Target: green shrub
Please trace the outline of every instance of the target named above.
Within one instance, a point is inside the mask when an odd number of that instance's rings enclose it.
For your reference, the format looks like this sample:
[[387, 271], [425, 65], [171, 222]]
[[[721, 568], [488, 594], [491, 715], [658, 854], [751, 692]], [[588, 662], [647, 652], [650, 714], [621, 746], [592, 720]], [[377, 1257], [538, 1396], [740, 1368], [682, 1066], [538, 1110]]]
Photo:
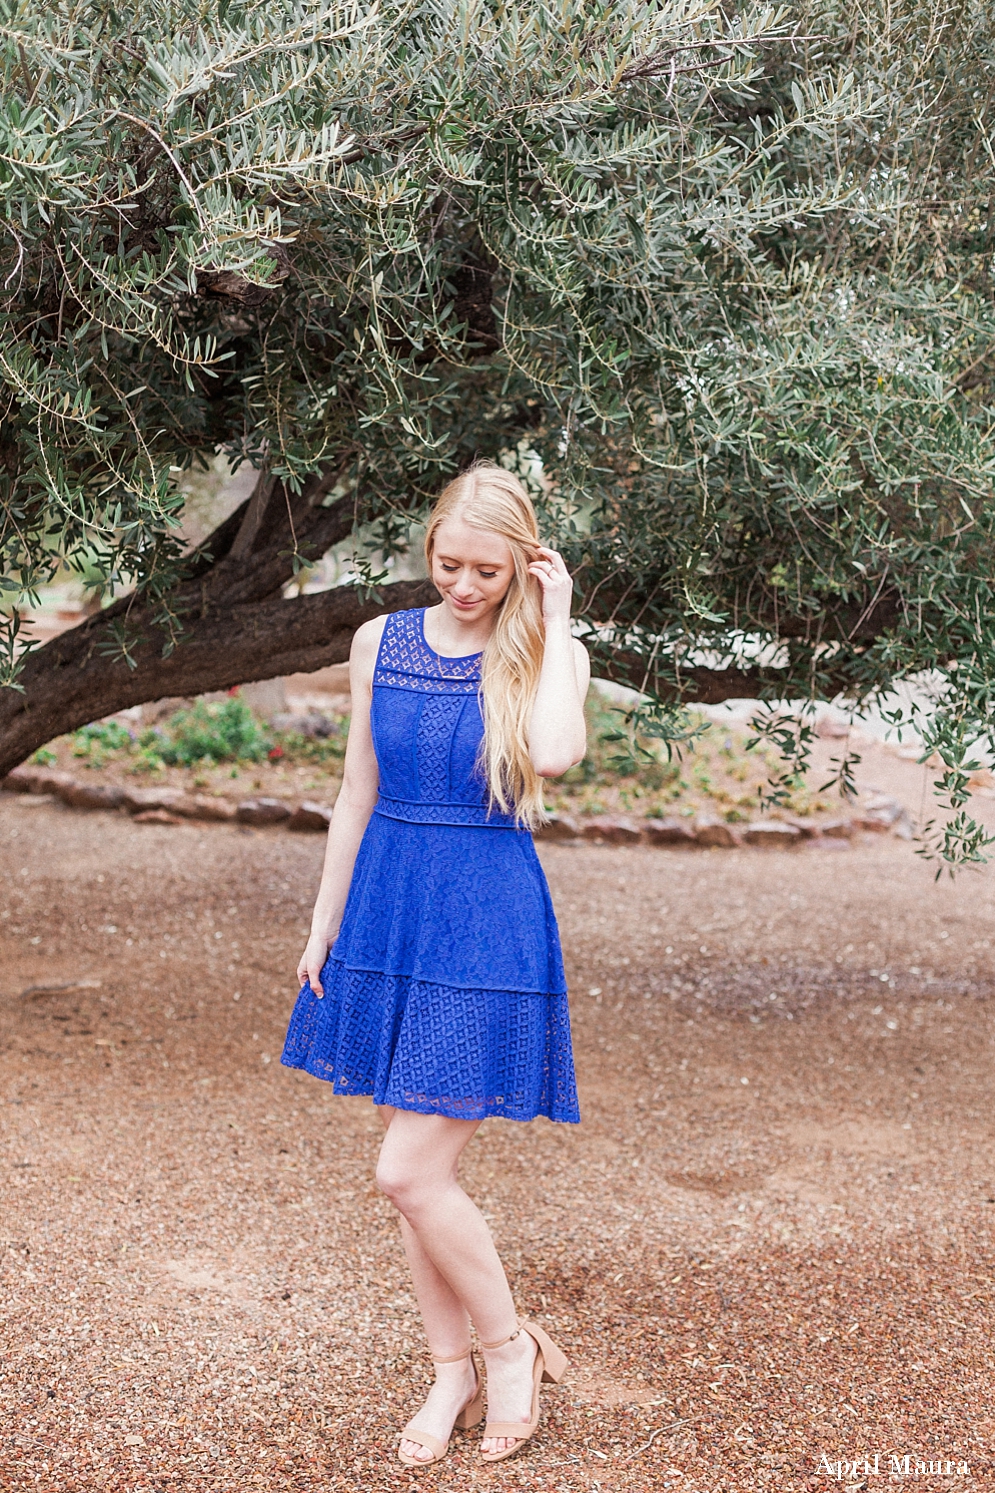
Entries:
[[[693, 734], [673, 757], [668, 759], [664, 742], [629, 728], [624, 710], [594, 688], [587, 701], [588, 746], [584, 759], [561, 777], [549, 807], [582, 815], [621, 811], [654, 818], [675, 813], [690, 816], [703, 807], [720, 812], [729, 823], [745, 822], [761, 812], [763, 772], [783, 768], [776, 753], [768, 749], [748, 750], [748, 730], [723, 726], [692, 716]], [[830, 809], [831, 803], [814, 795], [802, 777], [787, 778], [788, 796], [781, 807], [795, 814], [804, 815]]]
[[271, 746], [270, 740], [260, 727], [248, 706], [238, 695], [232, 695], [221, 702], [209, 704], [198, 700], [191, 708], [179, 711], [171, 718], [166, 732], [157, 740], [155, 749], [163, 761], [171, 765], [191, 766], [196, 763], [211, 765], [224, 761], [259, 761], [266, 756]]
[[298, 732], [286, 731], [274, 733], [275, 746], [268, 755], [274, 760], [278, 756], [292, 763], [303, 763], [321, 766], [341, 763], [345, 755], [347, 732], [347, 723], [342, 725], [340, 732], [325, 738], [308, 737]]
[[115, 720], [86, 725], [71, 736], [73, 757], [84, 759], [87, 767], [98, 770], [104, 767], [110, 754], [121, 751], [130, 751], [134, 740], [134, 734]]
[[117, 721], [112, 720], [84, 726], [73, 734], [73, 754], [79, 756], [89, 755], [96, 749], [114, 751], [130, 748], [134, 737], [127, 729]]
[[[139, 749], [129, 770], [133, 774], [154, 773], [163, 771], [164, 763], [158, 749], [160, 738], [156, 733], [146, 732], [140, 740]], [[145, 739], [152, 736], [152, 740]]]

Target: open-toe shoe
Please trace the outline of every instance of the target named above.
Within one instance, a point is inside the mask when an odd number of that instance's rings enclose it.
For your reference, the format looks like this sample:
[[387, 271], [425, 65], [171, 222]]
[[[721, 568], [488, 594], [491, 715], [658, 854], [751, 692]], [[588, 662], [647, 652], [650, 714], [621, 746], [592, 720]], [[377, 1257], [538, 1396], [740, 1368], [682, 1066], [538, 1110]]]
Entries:
[[492, 1438], [516, 1439], [514, 1445], [499, 1452], [481, 1452], [482, 1461], [498, 1462], [516, 1454], [537, 1429], [540, 1421], [540, 1387], [542, 1382], [559, 1383], [566, 1372], [568, 1361], [563, 1353], [543, 1329], [526, 1318], [519, 1318], [516, 1331], [497, 1343], [481, 1345], [485, 1350], [492, 1351], [513, 1340], [521, 1332], [525, 1332], [536, 1344], [536, 1353], [533, 1368], [533, 1387], [530, 1420], [526, 1423], [486, 1422], [483, 1439]]
[[[475, 1374], [475, 1389], [454, 1421], [454, 1428], [471, 1429], [479, 1423], [483, 1414], [483, 1380], [472, 1352], [469, 1348], [466, 1352], [446, 1358], [433, 1357], [434, 1363], [454, 1363], [470, 1358]], [[404, 1466], [413, 1468], [428, 1467], [442, 1460], [448, 1452], [449, 1444], [421, 1429], [411, 1420], [400, 1434], [400, 1441], [408, 1440], [416, 1442], [432, 1453], [429, 1459], [410, 1458], [399, 1450], [398, 1459]]]

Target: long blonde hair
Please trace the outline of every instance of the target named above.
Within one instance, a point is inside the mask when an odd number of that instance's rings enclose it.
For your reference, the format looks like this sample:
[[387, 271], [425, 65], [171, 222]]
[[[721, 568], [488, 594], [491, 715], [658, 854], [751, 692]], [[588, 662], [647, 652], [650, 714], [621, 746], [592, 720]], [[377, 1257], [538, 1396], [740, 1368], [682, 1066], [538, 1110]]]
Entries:
[[425, 554], [431, 569], [436, 531], [443, 520], [455, 514], [474, 527], [501, 535], [510, 546], [515, 570], [482, 658], [481, 695], [484, 729], [480, 762], [488, 785], [492, 807], [515, 814], [516, 822], [531, 829], [544, 822], [543, 783], [532, 763], [529, 750], [528, 729], [543, 660], [545, 638], [539, 582], [527, 572], [540, 544], [535, 509], [522, 483], [508, 469], [479, 460], [444, 488], [430, 515], [425, 540]]

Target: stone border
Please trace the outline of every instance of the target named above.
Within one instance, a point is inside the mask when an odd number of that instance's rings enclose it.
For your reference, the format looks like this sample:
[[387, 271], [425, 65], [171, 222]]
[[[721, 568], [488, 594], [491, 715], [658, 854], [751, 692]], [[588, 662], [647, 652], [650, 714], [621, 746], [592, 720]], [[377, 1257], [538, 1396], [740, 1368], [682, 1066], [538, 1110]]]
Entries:
[[[855, 816], [819, 823], [795, 819], [759, 820], [740, 826], [713, 816], [651, 820], [638, 820], [623, 816], [576, 817], [554, 813], [534, 838], [544, 842], [732, 848], [737, 847], [786, 848], [816, 841], [843, 844], [862, 831], [893, 834], [911, 840], [913, 829], [907, 812], [898, 800], [878, 793]], [[75, 809], [124, 810], [138, 823], [178, 824], [186, 820], [236, 823], [255, 827], [280, 825], [293, 832], [323, 832], [328, 829], [332, 807], [306, 800], [293, 805], [275, 797], [256, 797], [234, 802], [205, 795], [188, 794], [177, 788], [148, 788], [87, 783], [66, 772], [27, 765], [16, 768], [0, 782], [0, 791], [52, 796]]]
[[706, 848], [732, 848], [740, 846], [767, 848], [786, 848], [819, 841], [842, 845], [861, 832], [890, 833], [906, 840], [913, 837], [912, 821], [900, 801], [879, 793], [851, 817], [819, 822], [796, 819], [762, 819], [738, 826], [711, 815], [653, 820], [638, 820], [622, 816], [578, 817], [555, 813], [536, 835], [536, 839], [561, 843], [636, 844]]
[[292, 831], [326, 831], [331, 820], [332, 807], [308, 801], [293, 806], [277, 798], [256, 797], [234, 802], [205, 795], [191, 795], [178, 788], [148, 788], [86, 783], [63, 771], [20, 766], [0, 782], [0, 791], [54, 796], [70, 807], [84, 809], [123, 810], [140, 823], [178, 824], [186, 820], [209, 822], [233, 822], [253, 826], [280, 824]]

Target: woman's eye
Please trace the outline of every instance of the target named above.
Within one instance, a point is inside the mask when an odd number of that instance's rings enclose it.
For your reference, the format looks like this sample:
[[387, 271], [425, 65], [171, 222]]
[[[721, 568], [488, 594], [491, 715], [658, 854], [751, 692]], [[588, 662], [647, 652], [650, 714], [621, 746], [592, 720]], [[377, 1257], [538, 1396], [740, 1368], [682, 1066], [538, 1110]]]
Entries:
[[445, 571], [450, 572], [455, 572], [458, 568], [457, 566], [448, 564], [442, 562], [442, 567]]
[[482, 579], [493, 579], [496, 575], [496, 571], [490, 572], [484, 571], [480, 571], [479, 573]]

